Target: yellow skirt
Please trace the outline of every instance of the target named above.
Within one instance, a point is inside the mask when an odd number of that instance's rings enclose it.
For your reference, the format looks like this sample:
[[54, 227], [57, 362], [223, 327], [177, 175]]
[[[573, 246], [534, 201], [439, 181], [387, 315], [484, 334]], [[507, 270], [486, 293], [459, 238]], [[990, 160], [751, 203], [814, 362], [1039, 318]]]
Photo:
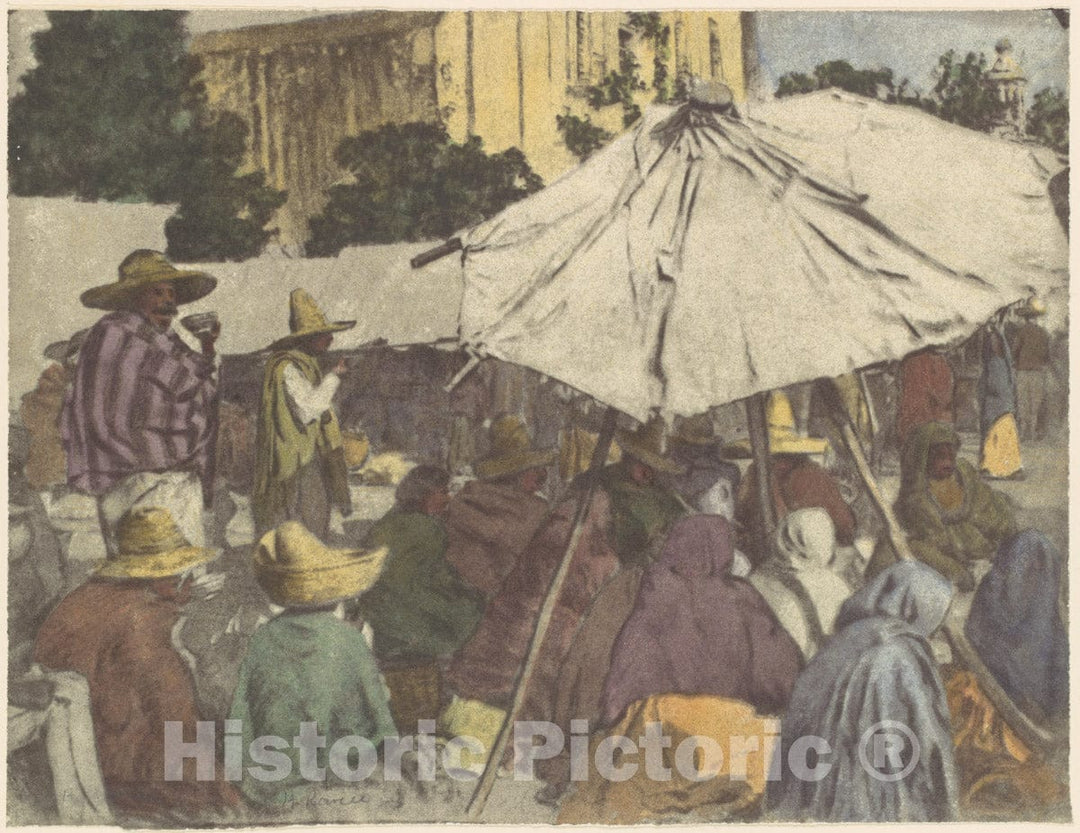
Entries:
[[1009, 477], [1022, 469], [1019, 439], [1015, 417], [1011, 412], [997, 419], [983, 441], [980, 469], [995, 477]]
[[[621, 722], [611, 730], [594, 733], [590, 739], [588, 779], [579, 782], [559, 809], [557, 824], [633, 824], [652, 819], [676, 817], [694, 811], [705, 811], [710, 818], [744, 818], [759, 808], [764, 793], [769, 763], [776, 742], [775, 723], [757, 715], [749, 704], [720, 697], [673, 695], [653, 696], [631, 705]], [[661, 764], [672, 772], [668, 780], [653, 780], [644, 762], [645, 752], [640, 748], [628, 758], [635, 769], [627, 780], [610, 780], [595, 768], [598, 747], [610, 735], [620, 735], [639, 745], [650, 723], [658, 723], [671, 745], [661, 750]], [[704, 750], [693, 750], [693, 761], [681, 760], [678, 750], [683, 741], [694, 738], [710, 740], [719, 748], [720, 755], [699, 754]], [[754, 740], [744, 748], [743, 758], [733, 746], [733, 741]], [[688, 777], [683, 771], [692, 766], [697, 777]]]

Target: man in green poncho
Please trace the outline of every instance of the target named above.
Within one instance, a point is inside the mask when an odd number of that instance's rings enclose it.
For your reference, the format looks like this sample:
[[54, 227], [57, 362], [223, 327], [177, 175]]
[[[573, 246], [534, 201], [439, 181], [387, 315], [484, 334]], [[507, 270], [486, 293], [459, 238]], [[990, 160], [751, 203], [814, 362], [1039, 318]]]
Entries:
[[[986, 486], [969, 462], [956, 456], [961, 442], [952, 425], [932, 422], [917, 427], [911, 432], [903, 450], [901, 486], [895, 509], [913, 554], [951, 580], [960, 591], [974, 590], [976, 582], [972, 567], [974, 562], [993, 559], [1000, 545], [1017, 532], [1015, 517], [1004, 496]], [[867, 569], [867, 578], [871, 577], [895, 560], [891, 547], [880, 543]]]
[[266, 366], [256, 434], [256, 466], [253, 504], [256, 532], [259, 536], [285, 520], [298, 520], [323, 540], [328, 536], [331, 508], [336, 505], [344, 516], [350, 514], [351, 506], [341, 430], [331, 402], [346, 368], [344, 358], [325, 376], [317, 359], [332, 345], [333, 333], [352, 328], [356, 321], [329, 322], [309, 294], [298, 288], [290, 296], [290, 335], [275, 342]]
[[366, 538], [365, 546], [389, 548], [390, 554], [385, 570], [377, 583], [358, 603], [359, 612], [374, 630], [374, 650], [381, 660], [422, 663], [450, 656], [469, 638], [483, 614], [483, 597], [463, 580], [446, 559], [447, 533], [440, 518], [449, 502], [447, 471], [423, 464], [411, 470], [396, 488], [396, 505], [374, 525]]
[[[360, 630], [344, 621], [344, 600], [365, 592], [377, 579], [387, 556], [385, 549], [371, 551], [337, 550], [327, 547], [297, 522], [289, 521], [261, 537], [254, 559], [255, 576], [270, 600], [286, 609], [256, 631], [243, 660], [229, 718], [240, 722], [243, 750], [250, 750], [254, 738], [283, 738], [290, 746], [274, 753], [288, 755], [291, 765], [286, 777], [265, 778], [281, 771], [278, 763], [245, 762], [241, 787], [247, 798], [261, 806], [279, 806], [312, 797], [310, 792], [341, 784], [342, 763], [330, 758], [335, 742], [347, 737], [347, 769], [354, 773], [375, 768], [375, 753], [384, 740], [398, 735], [376, 662]], [[318, 734], [325, 743], [315, 750], [315, 762], [306, 759], [295, 739]]]

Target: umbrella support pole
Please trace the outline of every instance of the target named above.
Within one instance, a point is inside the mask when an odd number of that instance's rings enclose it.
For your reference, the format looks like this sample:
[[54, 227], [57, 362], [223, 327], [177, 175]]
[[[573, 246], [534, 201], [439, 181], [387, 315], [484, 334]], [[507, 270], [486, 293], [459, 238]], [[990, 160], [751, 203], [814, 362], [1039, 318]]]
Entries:
[[467, 362], [443, 389], [447, 393], [451, 392], [479, 365], [481, 358], [476, 355], [471, 355]]
[[511, 708], [507, 714], [478, 784], [467, 806], [467, 814], [474, 820], [481, 816], [495, 781], [498, 770], [524, 703], [525, 697], [539, 653], [554, 613], [555, 606], [569, 571], [570, 563], [579, 543], [598, 480], [599, 469], [605, 464], [616, 427], [618, 412], [609, 406], [586, 475], [586, 484], [578, 504], [568, 540], [559, 566], [550, 584], [541, 609], [525, 661], [518, 674]]
[[[958, 662], [975, 676], [980, 687], [1008, 725], [1026, 745], [1042, 753], [1050, 752], [1060, 742], [1051, 732], [1036, 723], [1019, 708], [1002, 688], [968, 641], [961, 625], [948, 617], [942, 628]], [[885, 499], [871, 471], [860, 443], [842, 407], [833, 407], [835, 418], [839, 421], [845, 444], [874, 503], [886, 524], [890, 541], [900, 560], [915, 560], [893, 511]], [[839, 397], [834, 405], [839, 406]]]
[[766, 559], [771, 552], [776, 525], [775, 508], [772, 500], [773, 488], [766, 410], [766, 393], [757, 393], [746, 399], [745, 404], [751, 443], [752, 457], [756, 472], [757, 490], [760, 512], [760, 522], [757, 529], [752, 531], [758, 541], [759, 558]]

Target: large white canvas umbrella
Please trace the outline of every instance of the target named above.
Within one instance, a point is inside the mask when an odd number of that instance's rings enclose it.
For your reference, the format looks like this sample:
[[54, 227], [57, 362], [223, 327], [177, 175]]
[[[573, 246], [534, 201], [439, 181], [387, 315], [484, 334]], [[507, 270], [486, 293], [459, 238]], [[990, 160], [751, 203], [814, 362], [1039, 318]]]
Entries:
[[[1032, 294], [1065, 289], [1068, 246], [1046, 190], [1051, 174], [1027, 149], [947, 125], [917, 113], [898, 113], [858, 99], [844, 99], [842, 114], [829, 111], [838, 99], [816, 95], [794, 107], [763, 105], [746, 118], [696, 105], [650, 108], [637, 126], [556, 183], [462, 235], [464, 287], [459, 337], [472, 352], [522, 364], [567, 383], [642, 421], [653, 412], [688, 414], [792, 383], [833, 376], [882, 360], [897, 359], [923, 346], [964, 339], [997, 311]], [[589, 497], [585, 493], [562, 564], [549, 589], [512, 706], [470, 808], [481, 811], [567, 568]], [[1031, 740], [1046, 739], [1009, 701], [954, 627], [955, 647], [1014, 728]], [[912, 557], [871, 475], [849, 425], [844, 432], [901, 557]], [[1021, 231], [1000, 228], [1011, 217]], [[602, 436], [597, 460], [607, 453]]]
[[642, 420], [652, 411], [691, 414], [762, 391], [903, 356], [923, 346], [965, 339], [996, 311], [1031, 294], [1065, 286], [1068, 245], [1046, 190], [1050, 174], [1026, 148], [894, 106], [826, 93], [756, 108], [747, 119], [694, 107], [651, 107], [637, 126], [574, 171], [464, 235], [461, 339], [472, 351], [532, 367]]

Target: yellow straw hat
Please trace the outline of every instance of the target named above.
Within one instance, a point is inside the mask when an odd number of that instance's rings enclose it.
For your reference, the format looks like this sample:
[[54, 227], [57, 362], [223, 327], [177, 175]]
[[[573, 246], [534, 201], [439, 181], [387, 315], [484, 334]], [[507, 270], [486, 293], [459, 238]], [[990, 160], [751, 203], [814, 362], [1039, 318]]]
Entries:
[[290, 293], [290, 315], [289, 320], [290, 334], [278, 340], [271, 345], [271, 349], [282, 349], [310, 336], [321, 334], [327, 334], [350, 329], [356, 325], [356, 320], [330, 322], [308, 292], [298, 287]]
[[665, 439], [665, 423], [661, 417], [654, 417], [633, 432], [620, 429], [616, 433], [615, 438], [625, 457], [630, 456], [658, 471], [673, 474], [681, 474], [686, 470], [683, 466], [666, 456]]
[[491, 451], [489, 455], [476, 463], [475, 470], [478, 477], [486, 479], [503, 477], [538, 467], [544, 467], [553, 463], [559, 454], [556, 449], [534, 449], [526, 427], [522, 420], [512, 415], [505, 415], [495, 419], [490, 428], [490, 437]]
[[1020, 308], [1016, 311], [1020, 316], [1028, 318], [1031, 317], [1038, 317], [1046, 314], [1047, 310], [1046, 305], [1038, 298], [1033, 296]]
[[215, 558], [217, 554], [216, 550], [192, 546], [183, 536], [168, 510], [158, 507], [137, 507], [126, 512], [118, 522], [116, 532], [119, 553], [116, 557], [101, 563], [95, 571], [98, 576], [108, 578], [154, 579], [180, 575], [192, 567], [205, 563]]
[[117, 282], [92, 288], [82, 293], [80, 299], [84, 306], [97, 309], [116, 310], [129, 308], [140, 291], [150, 285], [161, 282], [174, 282], [177, 304], [187, 304], [206, 296], [215, 288], [217, 281], [211, 275], [197, 271], [181, 270], [172, 265], [161, 252], [141, 248], [131, 253], [123, 260], [118, 269], [119, 278]]
[[355, 596], [370, 588], [378, 578], [389, 552], [386, 547], [368, 551], [329, 548], [297, 521], [287, 521], [264, 535], [258, 544], [254, 556], [254, 570], [259, 584], [274, 603], [287, 607], [321, 605]]
[[794, 415], [790, 400], [782, 391], [776, 390], [770, 394], [766, 407], [766, 418], [768, 429], [770, 453], [788, 453], [823, 454], [830, 444], [826, 439], [803, 437], [797, 433]]

